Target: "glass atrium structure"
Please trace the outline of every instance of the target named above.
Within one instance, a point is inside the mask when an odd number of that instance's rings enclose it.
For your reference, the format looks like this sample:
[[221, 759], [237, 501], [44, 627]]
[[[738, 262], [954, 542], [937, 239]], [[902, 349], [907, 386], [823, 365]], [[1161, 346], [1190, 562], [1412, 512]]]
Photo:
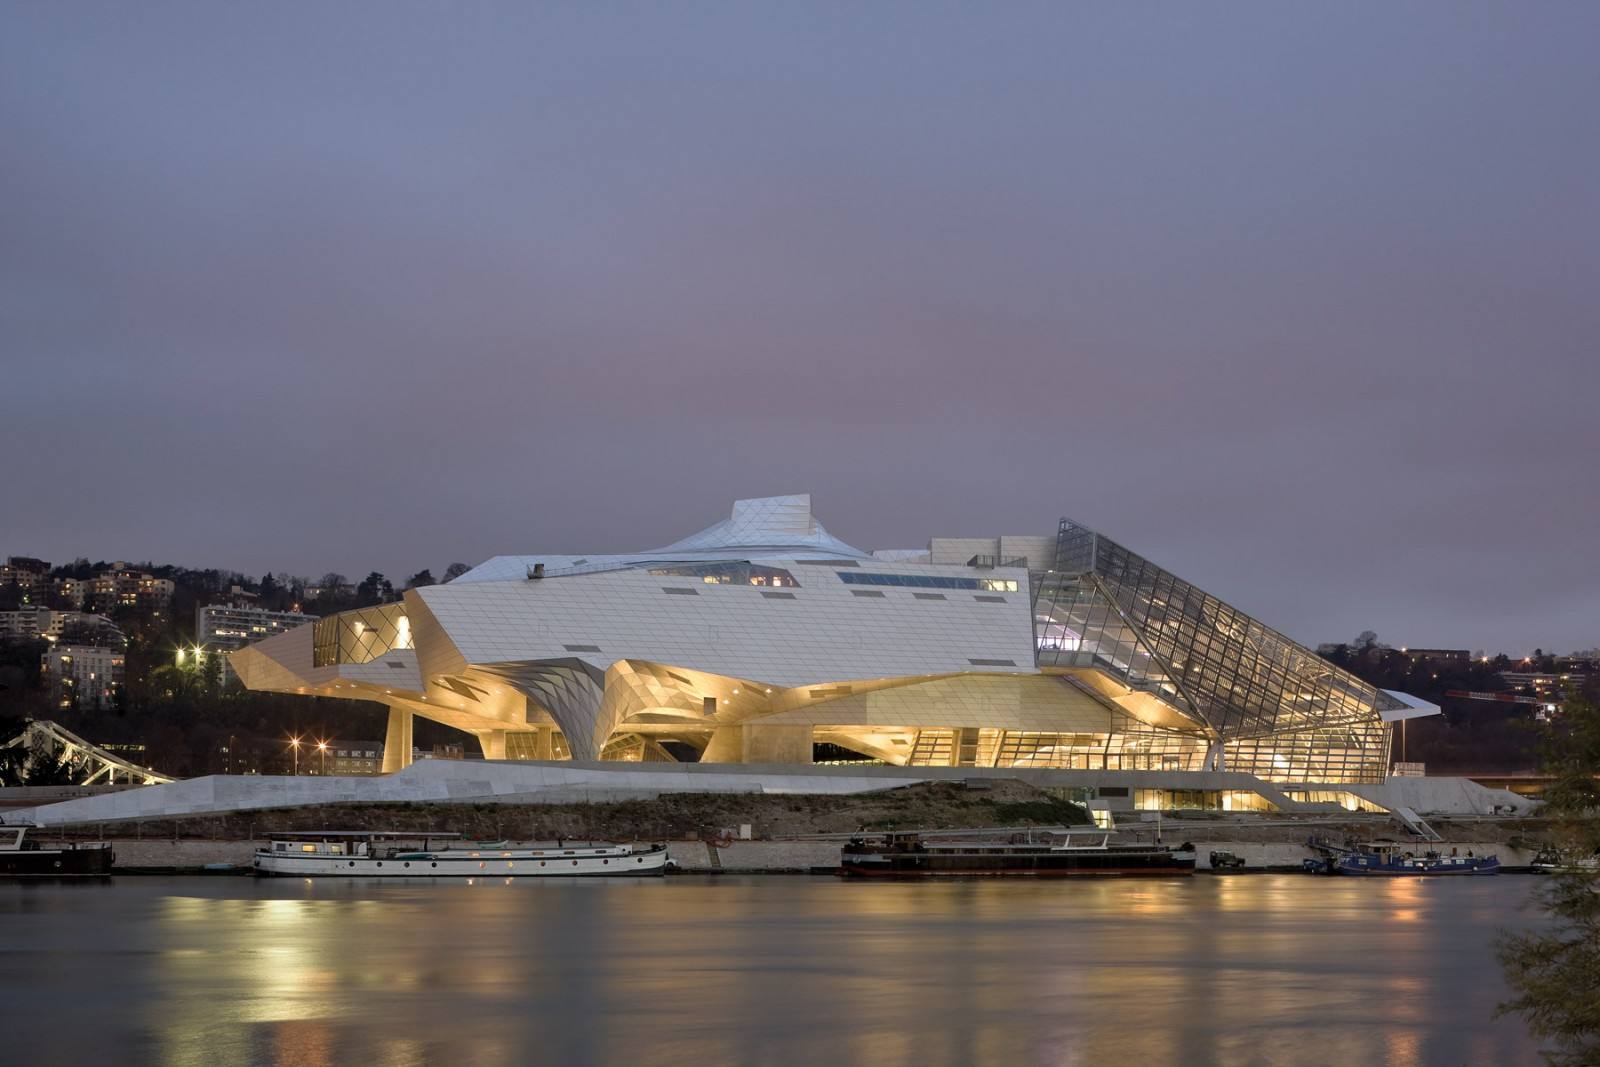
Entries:
[[1116, 677], [1136, 692], [1149, 694], [1190, 720], [1189, 734], [1206, 739], [1209, 765], [1290, 781], [1377, 781], [1387, 772], [1390, 727], [1382, 713], [1409, 708], [1406, 703], [1357, 678], [1209, 594], [1090, 529], [1063, 518], [1059, 527], [1054, 568], [1037, 577], [1034, 601], [1039, 667], [1090, 668]]

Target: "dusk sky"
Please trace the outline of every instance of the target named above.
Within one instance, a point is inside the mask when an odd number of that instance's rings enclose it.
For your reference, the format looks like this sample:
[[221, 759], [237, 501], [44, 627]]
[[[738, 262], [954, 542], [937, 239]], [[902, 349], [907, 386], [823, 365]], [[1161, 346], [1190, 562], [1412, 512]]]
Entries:
[[1071, 515], [1305, 642], [1346, 639], [1369, 627], [1390, 643], [1526, 652], [1600, 645], [1600, 414], [1600, 4], [1218, 4], [96, 4], [17, 1], [0, 12], [0, 554], [140, 560], [307, 574], [406, 574], [509, 552], [630, 550], [664, 544], [725, 517], [734, 497], [808, 492], [830, 532], [863, 548], [924, 546], [929, 537], [1045, 533]]

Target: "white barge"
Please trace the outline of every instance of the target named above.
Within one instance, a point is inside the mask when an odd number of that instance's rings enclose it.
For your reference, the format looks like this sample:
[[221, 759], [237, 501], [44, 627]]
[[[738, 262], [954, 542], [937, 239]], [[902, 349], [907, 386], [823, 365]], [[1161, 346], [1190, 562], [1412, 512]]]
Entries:
[[[455, 834], [354, 831], [277, 832], [254, 856], [253, 867], [257, 875], [308, 877], [490, 877], [659, 876], [668, 864], [665, 844], [640, 845], [603, 842], [465, 843]], [[444, 847], [434, 847], [434, 842], [445, 842]]]

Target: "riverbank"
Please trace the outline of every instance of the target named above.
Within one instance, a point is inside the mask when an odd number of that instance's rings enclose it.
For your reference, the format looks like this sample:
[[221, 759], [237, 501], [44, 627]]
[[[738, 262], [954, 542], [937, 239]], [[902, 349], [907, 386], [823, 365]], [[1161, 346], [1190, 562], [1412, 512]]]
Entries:
[[68, 831], [75, 836], [230, 840], [257, 839], [273, 831], [331, 829], [451, 832], [477, 840], [580, 838], [623, 840], [661, 840], [750, 836], [759, 839], [793, 838], [805, 835], [905, 828], [960, 829], [1001, 825], [1036, 826], [1088, 826], [1090, 820], [1082, 807], [1019, 780], [992, 780], [979, 789], [951, 782], [923, 783], [877, 792], [841, 795], [793, 794], [668, 793], [649, 800], [518, 804], [499, 802], [472, 803], [414, 802], [316, 804], [237, 813], [137, 819], [77, 825]]
[[[683, 793], [643, 799], [587, 803], [344, 803], [172, 818], [147, 818], [72, 827], [69, 838], [109, 840], [116, 849], [119, 873], [182, 873], [219, 865], [248, 870], [253, 854], [274, 832], [330, 829], [459, 834], [467, 840], [510, 841], [572, 840], [665, 841], [678, 870], [699, 873], [793, 873], [836, 868], [841, 837], [860, 831], [1051, 827], [1090, 829], [1087, 812], [1050, 791], [1006, 778], [975, 786], [960, 782], [921, 783], [890, 790], [846, 795]], [[1211, 851], [1231, 851], [1253, 870], [1297, 870], [1316, 853], [1307, 847], [1308, 838], [1409, 841], [1407, 829], [1386, 815], [1339, 812], [1308, 815], [1186, 812], [1179, 817], [1140, 812], [1118, 814], [1120, 840], [1195, 844], [1204, 871]], [[1526, 819], [1436, 820], [1445, 848], [1499, 855], [1507, 868], [1526, 866], [1540, 845], [1540, 823]]]

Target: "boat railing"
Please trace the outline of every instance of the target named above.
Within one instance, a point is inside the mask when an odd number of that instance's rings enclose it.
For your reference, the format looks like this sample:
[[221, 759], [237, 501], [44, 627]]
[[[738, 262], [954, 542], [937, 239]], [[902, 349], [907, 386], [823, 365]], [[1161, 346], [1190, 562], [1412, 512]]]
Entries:
[[[1103, 832], [1096, 834], [1067, 834], [1058, 842], [1053, 842], [1051, 846], [1052, 851], [1108, 851], [1110, 846], [1110, 833]], [[1087, 843], [1080, 843], [1079, 839], [1088, 839]]]

